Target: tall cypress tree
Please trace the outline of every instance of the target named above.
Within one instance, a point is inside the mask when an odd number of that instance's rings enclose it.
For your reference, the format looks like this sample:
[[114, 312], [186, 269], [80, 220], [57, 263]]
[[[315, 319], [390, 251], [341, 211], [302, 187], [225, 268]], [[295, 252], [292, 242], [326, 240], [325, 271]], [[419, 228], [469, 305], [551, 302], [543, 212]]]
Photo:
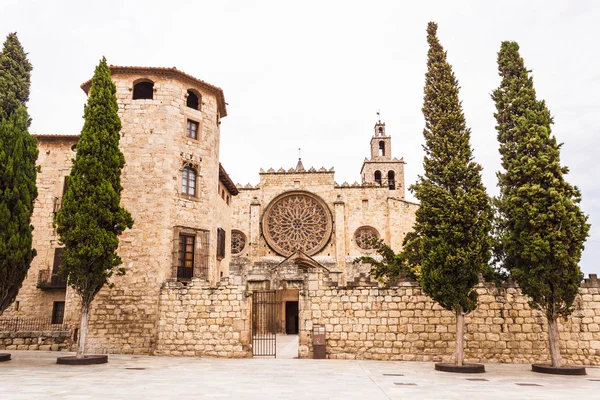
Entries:
[[57, 231], [65, 248], [59, 273], [68, 279], [68, 283], [81, 298], [81, 323], [77, 354], [78, 359], [84, 357], [84, 353], [90, 305], [96, 295], [109, 280], [114, 273], [123, 274], [124, 270], [117, 267], [123, 262], [116, 252], [119, 243], [118, 236], [127, 228], [132, 228], [133, 222], [130, 213], [120, 206], [120, 194], [122, 190], [120, 179], [125, 160], [119, 146], [121, 124], [118, 114], [115, 85], [112, 81], [109, 68], [104, 57], [95, 70], [84, 115], [85, 122], [77, 146], [77, 152], [69, 177], [69, 185], [56, 219]]
[[32, 246], [32, 235], [33, 227], [30, 223], [34, 202], [37, 197], [36, 177], [37, 173], [35, 165], [38, 153], [36, 140], [27, 132], [30, 120], [25, 104], [28, 100], [29, 94], [31, 65], [15, 33], [10, 33], [6, 40], [0, 58], [0, 315], [13, 302], [19, 290], [36, 253]]
[[560, 367], [562, 363], [558, 342], [557, 320], [570, 314], [583, 276], [578, 265], [590, 227], [579, 206], [581, 195], [578, 189], [565, 181], [564, 176], [569, 169], [560, 165], [560, 145], [551, 133], [552, 117], [543, 100], [537, 100], [532, 79], [519, 53], [519, 45], [515, 42], [503, 42], [498, 57], [499, 74], [502, 79], [499, 87], [493, 92], [492, 97], [496, 104], [496, 117], [503, 171], [498, 173], [500, 194], [496, 201], [499, 215], [498, 224], [501, 257], [504, 266], [519, 285], [523, 293], [531, 297], [531, 305], [544, 313], [548, 321], [549, 338], [552, 366]]
[[425, 142], [424, 173], [410, 189], [420, 201], [420, 206], [417, 210], [413, 236], [403, 251], [410, 253], [402, 257], [408, 260], [418, 260], [421, 264], [421, 273], [418, 279], [425, 293], [446, 309], [453, 311], [456, 316], [456, 336], [455, 365], [463, 365], [464, 315], [477, 307], [477, 294], [473, 287], [478, 283], [479, 274], [484, 272], [490, 257], [491, 206], [481, 179], [482, 166], [474, 162], [470, 145], [470, 130], [467, 126], [459, 97], [458, 82], [447, 59], [446, 54], [436, 36], [437, 24], [430, 21], [427, 28], [427, 39], [429, 46], [423, 112], [426, 124], [424, 131]]
[[16, 33], [10, 33], [4, 43], [3, 49], [0, 58], [0, 118], [7, 118], [17, 109], [19, 105], [24, 105], [29, 101], [30, 85], [30, 75], [32, 67], [22, 46], [19, 41]]

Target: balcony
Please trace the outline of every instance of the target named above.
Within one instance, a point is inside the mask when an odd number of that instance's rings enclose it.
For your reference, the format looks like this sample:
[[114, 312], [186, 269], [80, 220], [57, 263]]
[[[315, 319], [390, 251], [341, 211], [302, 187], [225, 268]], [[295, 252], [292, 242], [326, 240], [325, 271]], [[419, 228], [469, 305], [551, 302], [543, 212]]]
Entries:
[[51, 270], [41, 270], [38, 275], [37, 288], [44, 289], [66, 289], [66, 281], [62, 278], [55, 274], [53, 274]]

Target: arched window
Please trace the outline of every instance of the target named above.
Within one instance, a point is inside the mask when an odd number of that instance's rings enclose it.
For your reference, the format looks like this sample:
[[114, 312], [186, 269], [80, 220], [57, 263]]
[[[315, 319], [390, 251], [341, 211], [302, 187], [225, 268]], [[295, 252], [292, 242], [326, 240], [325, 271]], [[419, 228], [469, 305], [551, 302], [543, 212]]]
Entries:
[[196, 172], [194, 168], [190, 166], [186, 166], [183, 170], [182, 181], [182, 193], [192, 196], [196, 196]]
[[374, 179], [376, 184], [381, 185], [382, 181], [382, 179], [381, 172], [377, 170], [374, 174]]
[[379, 156], [385, 156], [385, 143], [384, 141], [380, 141], [379, 144]]
[[191, 90], [187, 90], [187, 99], [186, 103], [187, 107], [197, 110], [200, 110], [201, 95], [200, 95], [195, 92]]
[[395, 190], [395, 172], [390, 170], [388, 173], [388, 182], [389, 190]]
[[383, 133], [383, 128], [381, 127], [379, 127], [378, 130], [380, 137]]
[[154, 87], [154, 83], [151, 81], [145, 80], [134, 84], [133, 91], [133, 100], [142, 99], [153, 99]]

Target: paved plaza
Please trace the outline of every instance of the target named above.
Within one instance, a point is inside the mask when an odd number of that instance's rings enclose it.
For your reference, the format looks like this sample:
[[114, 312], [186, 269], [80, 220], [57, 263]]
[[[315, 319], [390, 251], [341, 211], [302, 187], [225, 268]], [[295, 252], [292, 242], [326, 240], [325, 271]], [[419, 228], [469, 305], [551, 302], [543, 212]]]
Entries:
[[14, 360], [0, 364], [0, 399], [73, 399], [290, 399], [359, 399], [363, 400], [396, 399], [594, 399], [600, 398], [600, 367], [588, 368], [588, 376], [551, 376], [532, 373], [529, 365], [486, 364], [487, 373], [476, 375], [460, 375], [434, 371], [433, 363], [411, 362], [287, 359], [229, 359], [185, 358], [115, 355], [110, 355], [108, 364], [92, 366], [64, 366], [55, 364], [56, 357], [67, 353], [32, 351], [11, 351]]

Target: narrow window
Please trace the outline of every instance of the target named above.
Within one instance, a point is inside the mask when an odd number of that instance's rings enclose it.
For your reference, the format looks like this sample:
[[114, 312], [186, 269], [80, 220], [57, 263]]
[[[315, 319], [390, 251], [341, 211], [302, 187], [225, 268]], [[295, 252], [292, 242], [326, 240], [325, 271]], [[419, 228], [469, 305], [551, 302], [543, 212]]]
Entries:
[[187, 166], [183, 168], [182, 183], [182, 193], [192, 196], [196, 196], [196, 172], [191, 166]]
[[383, 133], [383, 129], [384, 128], [380, 127], [379, 126], [378, 131], [380, 135], [380, 137]]
[[395, 190], [395, 172], [390, 170], [388, 173], [388, 182], [389, 190]]
[[177, 272], [177, 279], [191, 279], [193, 275], [194, 259], [195, 240], [195, 236], [192, 235], [180, 234], [179, 239], [179, 260]]
[[189, 89], [187, 92], [187, 98], [186, 103], [187, 107], [197, 110], [199, 110], [200, 99], [198, 95]]
[[193, 139], [198, 139], [198, 131], [199, 123], [195, 121], [189, 120], [187, 120], [186, 137]]
[[15, 301], [14, 311], [19, 311], [20, 303], [19, 301]]
[[382, 181], [381, 172], [379, 171], [375, 171], [374, 176], [375, 183], [378, 185], [381, 185]]
[[52, 318], [51, 323], [54, 324], [61, 324], [63, 323], [64, 313], [65, 302], [63, 301], [61, 302], [54, 302], [53, 305]]
[[379, 144], [379, 156], [385, 156], [385, 143], [384, 141], [380, 141]]
[[221, 229], [223, 228], [218, 228], [217, 231], [217, 259], [221, 259], [225, 257], [225, 243], [226, 235], [225, 230]]
[[142, 99], [153, 99], [154, 87], [154, 83], [150, 81], [143, 81], [134, 85], [133, 90], [133, 100]]
[[367, 209], [368, 207], [368, 199], [363, 199], [362, 202], [362, 207], [363, 209]]

